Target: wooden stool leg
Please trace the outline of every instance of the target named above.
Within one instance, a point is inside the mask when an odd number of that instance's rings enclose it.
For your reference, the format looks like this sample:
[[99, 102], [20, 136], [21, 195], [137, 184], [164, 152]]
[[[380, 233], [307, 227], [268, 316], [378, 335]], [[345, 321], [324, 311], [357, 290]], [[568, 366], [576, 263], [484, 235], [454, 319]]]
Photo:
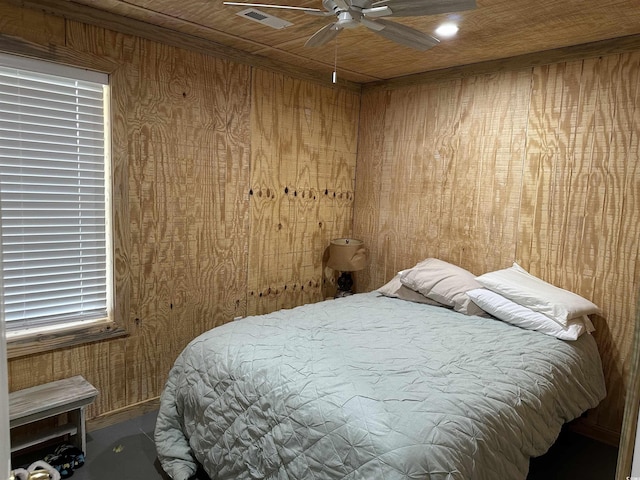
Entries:
[[69, 413], [70, 419], [77, 428], [77, 432], [73, 439], [72, 444], [81, 450], [86, 456], [86, 444], [85, 407], [81, 407]]

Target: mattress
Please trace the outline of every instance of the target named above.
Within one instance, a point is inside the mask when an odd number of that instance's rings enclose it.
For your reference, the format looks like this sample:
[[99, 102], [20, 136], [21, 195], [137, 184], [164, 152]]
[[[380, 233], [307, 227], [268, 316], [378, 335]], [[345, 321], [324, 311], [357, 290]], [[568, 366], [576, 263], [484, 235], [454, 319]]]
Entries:
[[601, 363], [594, 339], [587, 333], [572, 343], [488, 318], [463, 315], [448, 309], [384, 297], [372, 292], [247, 318], [212, 329], [193, 340], [176, 359], [162, 395], [155, 436], [158, 457], [163, 468], [174, 480], [190, 479], [199, 463], [212, 479], [491, 479], [526, 479], [530, 458], [544, 454], [559, 435], [562, 425], [594, 407], [606, 396]]

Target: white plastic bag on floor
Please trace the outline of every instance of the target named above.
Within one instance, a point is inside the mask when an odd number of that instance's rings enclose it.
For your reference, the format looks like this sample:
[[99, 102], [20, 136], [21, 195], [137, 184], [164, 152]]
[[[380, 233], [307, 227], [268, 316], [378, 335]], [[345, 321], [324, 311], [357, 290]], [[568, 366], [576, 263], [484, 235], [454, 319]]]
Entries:
[[26, 469], [17, 469], [13, 471], [11, 479], [18, 480], [60, 480], [60, 473], [54, 468], [46, 462], [40, 460], [33, 463]]

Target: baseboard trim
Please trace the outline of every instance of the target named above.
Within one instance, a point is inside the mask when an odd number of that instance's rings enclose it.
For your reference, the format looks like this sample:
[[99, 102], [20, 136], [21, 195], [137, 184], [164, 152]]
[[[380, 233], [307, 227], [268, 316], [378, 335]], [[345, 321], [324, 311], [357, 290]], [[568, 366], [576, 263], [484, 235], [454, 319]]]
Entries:
[[581, 435], [617, 448], [619, 448], [620, 442], [620, 432], [607, 429], [591, 423], [584, 419], [580, 418], [568, 424], [568, 428], [572, 431]]
[[94, 418], [87, 420], [87, 431], [91, 431], [102, 428], [131, 419], [158, 409], [160, 402], [160, 397], [156, 397], [115, 410], [106, 413]]

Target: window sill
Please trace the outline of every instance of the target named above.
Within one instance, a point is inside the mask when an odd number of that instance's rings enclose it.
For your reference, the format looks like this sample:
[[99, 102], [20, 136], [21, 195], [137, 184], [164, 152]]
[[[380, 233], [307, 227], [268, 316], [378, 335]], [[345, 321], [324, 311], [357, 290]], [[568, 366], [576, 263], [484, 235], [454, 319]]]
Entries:
[[104, 319], [96, 321], [73, 326], [36, 330], [7, 332], [7, 358], [13, 358], [41, 353], [63, 348], [126, 336], [127, 332], [113, 321]]

